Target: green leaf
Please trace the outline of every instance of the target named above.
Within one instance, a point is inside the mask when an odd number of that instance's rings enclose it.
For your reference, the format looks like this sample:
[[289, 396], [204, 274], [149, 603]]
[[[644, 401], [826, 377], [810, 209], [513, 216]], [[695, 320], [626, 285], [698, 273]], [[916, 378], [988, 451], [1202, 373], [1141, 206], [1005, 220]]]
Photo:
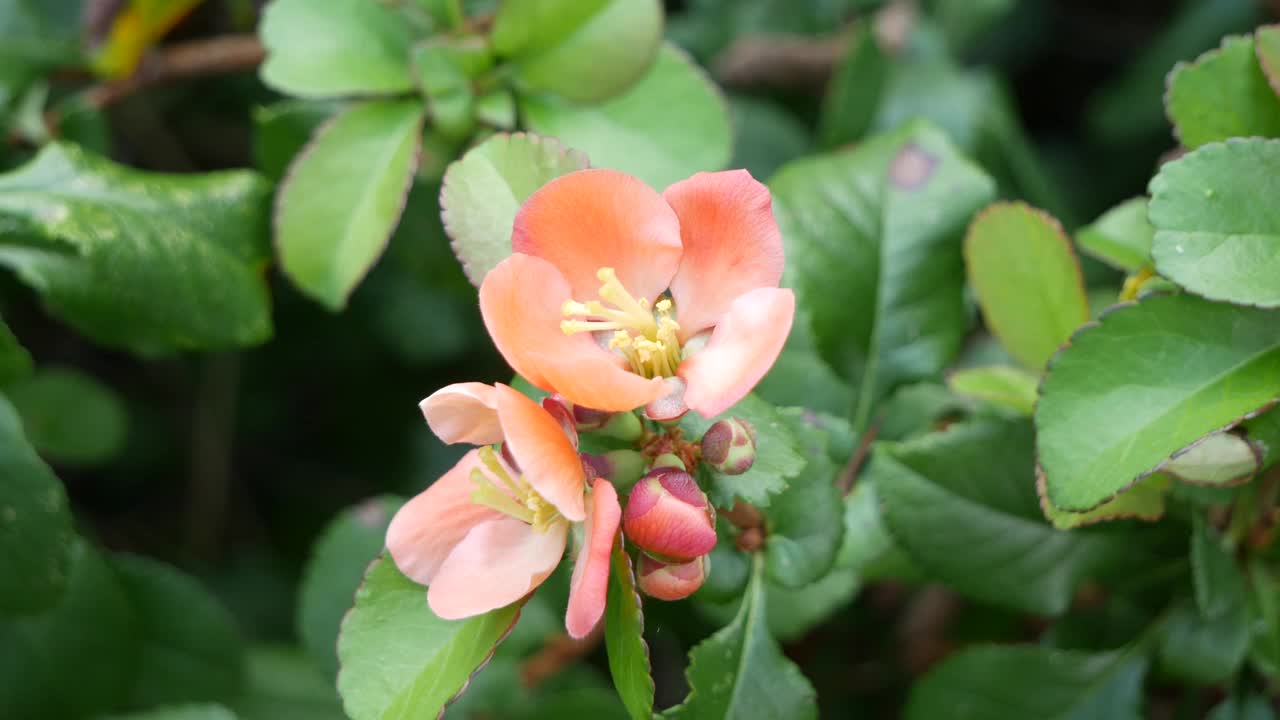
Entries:
[[279, 181], [285, 175], [289, 165], [297, 154], [303, 150], [312, 134], [326, 121], [343, 109], [342, 103], [324, 100], [287, 100], [256, 108], [253, 112], [254, 133], [253, 142], [254, 166], [263, 174], [275, 181]]
[[0, 178], [0, 215], [27, 225], [22, 236], [0, 235], [0, 265], [9, 267], [42, 296], [48, 310], [98, 342], [148, 353], [187, 349], [214, 349], [259, 343], [271, 335], [270, 303], [263, 269], [269, 258], [267, 231], [268, 184], [252, 173], [237, 171], [182, 176], [144, 172], [120, 166], [69, 145], [52, 143], [24, 166]]
[[436, 718], [446, 705], [464, 689], [472, 675], [488, 661], [497, 645], [511, 629], [519, 615], [520, 603], [463, 620], [449, 621], [438, 618], [428, 608], [423, 587], [403, 576], [386, 554], [371, 565], [356, 596], [354, 608], [343, 620], [338, 646], [341, 669], [337, 682], [347, 712], [355, 720], [426, 720]]
[[980, 646], [959, 651], [934, 668], [912, 688], [904, 715], [907, 720], [922, 720], [945, 717], [951, 720], [1010, 720], [1028, 718], [1043, 720], [1137, 720], [1144, 717], [1142, 686], [1146, 663], [1140, 655], [1125, 652], [1095, 653], [1064, 651], [1038, 646]]
[[241, 720], [347, 720], [332, 678], [325, 675], [305, 652], [291, 647], [260, 646], [250, 649], [247, 655], [246, 679], [248, 684], [244, 691], [231, 705]]
[[488, 272], [511, 253], [511, 237], [514, 218], [520, 206], [531, 194], [556, 177], [588, 167], [587, 157], [582, 153], [563, 146], [556, 140], [523, 133], [509, 134], [501, 133], [491, 137], [451, 164], [445, 174], [440, 197], [441, 214], [455, 251], [469, 279], [478, 287]]
[[139, 707], [190, 702], [223, 701], [232, 699], [240, 691], [244, 670], [244, 650], [234, 618], [199, 582], [170, 566], [141, 556], [117, 555], [111, 559], [125, 594], [137, 617], [141, 650], [129, 704]]
[[808, 153], [813, 142], [804, 123], [782, 104], [735, 94], [728, 99], [734, 139], [732, 158], [728, 167], [747, 169], [755, 178], [764, 179], [771, 177], [777, 169], [791, 159]]
[[1213, 708], [1206, 717], [1207, 720], [1275, 720], [1275, 715], [1268, 697], [1260, 694], [1250, 694], [1242, 696], [1232, 696]]
[[947, 375], [947, 386], [956, 394], [974, 398], [1005, 408], [1029, 417], [1033, 411], [1039, 377], [1021, 368], [1005, 366], [987, 367], [961, 369]]
[[1046, 518], [1057, 528], [1065, 530], [1116, 519], [1133, 518], [1149, 521], [1159, 520], [1165, 512], [1165, 495], [1172, 483], [1171, 475], [1158, 472], [1145, 477], [1110, 500], [1095, 508], [1082, 512], [1065, 511], [1054, 506], [1046, 496], [1042, 476], [1037, 485]]
[[1058, 531], [1044, 523], [1033, 483], [1033, 437], [1027, 422], [989, 418], [969, 421], [907, 443], [878, 446], [868, 472], [885, 504], [885, 521], [893, 537], [924, 570], [964, 594], [995, 605], [1043, 615], [1057, 615], [1066, 611], [1079, 584], [1116, 562], [1136, 557], [1131, 545], [1097, 534]]
[[988, 328], [1011, 354], [1028, 369], [1039, 370], [1074, 330], [1089, 319], [1088, 306], [1080, 268], [1069, 241], [1057, 220], [1045, 213], [1022, 203], [1002, 203], [991, 205], [978, 215], [969, 227], [964, 243], [967, 275]]
[[651, 673], [648, 647], [643, 636], [644, 620], [640, 598], [637, 592], [631, 559], [623, 546], [620, 533], [613, 548], [605, 614], [605, 640], [610, 671], [617, 691], [632, 718], [639, 720], [652, 719], [655, 688]]
[[731, 157], [731, 128], [727, 104], [716, 85], [684, 52], [669, 44], [663, 46], [647, 73], [627, 91], [600, 104], [579, 107], [549, 96], [527, 96], [520, 99], [521, 114], [529, 131], [558, 138], [564, 144], [587, 153], [594, 166], [618, 169], [636, 176], [659, 190], [696, 172], [723, 169]]
[[767, 720], [794, 720], [817, 717], [816, 697], [813, 688], [797, 667], [785, 657], [769, 632], [766, 620], [764, 569], [763, 556], [755, 555], [753, 562], [752, 580], [737, 614], [731, 623], [694, 648], [686, 672], [690, 693], [684, 703], [668, 711], [664, 717], [697, 719], [708, 718]]
[[1131, 199], [1109, 210], [1091, 224], [1076, 232], [1076, 241], [1085, 253], [1118, 269], [1134, 273], [1151, 263], [1151, 248], [1154, 230], [1147, 218], [1147, 198], [1141, 197]]
[[283, 270], [302, 291], [336, 311], [344, 307], [351, 293], [382, 254], [402, 212], [418, 161], [424, 110], [420, 100], [374, 101], [347, 109], [322, 128], [292, 164], [276, 198], [276, 242]]
[[1262, 451], [1251, 442], [1235, 432], [1220, 432], [1207, 436], [1189, 448], [1179, 452], [1161, 466], [1161, 471], [1183, 481], [1195, 484], [1224, 486], [1243, 483], [1253, 478], [1261, 468]]
[[388, 6], [367, 0], [329, 0], [320, 4], [309, 0], [273, 0], [264, 14], [259, 32], [268, 56], [261, 69], [262, 80], [267, 85], [286, 94], [304, 97], [333, 97], [407, 92], [414, 88], [409, 65], [409, 50], [414, 38], [413, 28]]
[[1280, 141], [1254, 138], [1210, 145], [1164, 165], [1150, 183], [1150, 220], [1156, 231], [1151, 249], [1157, 272], [1193, 293], [1210, 299], [1266, 307], [1280, 307], [1280, 205], [1256, 202], [1258, 197], [1280, 193]]
[[854, 381], [858, 396], [854, 429], [864, 429], [875, 405], [897, 385], [932, 376], [941, 371], [958, 351], [966, 328], [960, 237], [967, 219], [988, 201], [995, 188], [989, 178], [958, 154], [937, 128], [914, 122], [897, 131], [869, 140], [853, 149], [796, 161], [783, 168], [770, 183], [789, 261], [784, 282], [795, 289], [800, 306], [807, 308], [817, 346], [824, 359], [840, 374]]
[[704, 418], [697, 413], [688, 413], [679, 421], [687, 439], [700, 438], [713, 423], [722, 418], [738, 417], [753, 425], [756, 432], [757, 456], [755, 463], [747, 472], [739, 475], [724, 475], [702, 467], [710, 478], [711, 486], [701, 483], [707, 490], [714, 506], [728, 508], [739, 498], [759, 508], [766, 508], [775, 496], [789, 486], [789, 480], [798, 476], [805, 468], [805, 459], [796, 452], [796, 441], [786, 421], [776, 407], [752, 394], [745, 397], [721, 415], [711, 418]]
[[67, 587], [74, 536], [68, 502], [61, 482], [38, 456], [26, 439], [17, 411], [0, 394], [0, 476], [5, 480], [0, 485], [0, 565], [6, 569], [0, 576], [0, 613], [25, 614], [50, 608], [62, 598]]
[[69, 585], [59, 604], [41, 615], [0, 622], [0, 705], [6, 718], [91, 718], [120, 708], [130, 695], [138, 662], [138, 619], [116, 573], [92, 547], [80, 540], [73, 546]]
[[4, 321], [0, 317], [0, 389], [29, 375], [33, 366], [31, 356], [18, 340]]
[[1248, 604], [1254, 620], [1253, 637], [1250, 649], [1250, 661], [1264, 676], [1273, 676], [1280, 672], [1280, 586], [1265, 562], [1255, 556], [1249, 563], [1248, 569], [1250, 582]]
[[44, 367], [33, 376], [7, 387], [6, 393], [22, 418], [28, 438], [34, 447], [53, 462], [71, 466], [89, 466], [109, 461], [121, 450], [127, 434], [128, 418], [122, 399], [110, 388], [92, 377], [72, 368]]
[[102, 720], [239, 720], [237, 715], [221, 705], [211, 704], [190, 704], [163, 707], [158, 709], [122, 715], [113, 715]]
[[1190, 553], [1193, 583], [1196, 603], [1202, 616], [1209, 619], [1219, 618], [1245, 605], [1246, 591], [1244, 578], [1232, 557], [1224, 546], [1221, 539], [1210, 528], [1201, 516], [1195, 514], [1190, 542]]
[[1055, 356], [1042, 383], [1035, 413], [1039, 462], [1051, 503], [1061, 509], [1084, 512], [1104, 503], [1178, 452], [1213, 432], [1233, 426], [1280, 397], [1280, 323], [1273, 312], [1214, 304], [1187, 295], [1165, 296], [1152, 295], [1133, 305], [1117, 307], [1098, 322], [1076, 333], [1069, 346]]
[[1280, 95], [1280, 25], [1271, 25], [1258, 28], [1255, 34], [1255, 50], [1261, 67], [1271, 87], [1276, 93]]
[[849, 48], [834, 73], [823, 101], [818, 126], [818, 136], [823, 147], [832, 148], [862, 138], [872, 127], [882, 94], [888, 85], [890, 71], [893, 66], [878, 45], [872, 23], [865, 23], [849, 43]]
[[404, 502], [401, 498], [385, 496], [369, 499], [344, 511], [331, 521], [315, 544], [299, 590], [296, 620], [298, 634], [304, 646], [329, 677], [335, 677], [339, 666], [336, 651], [339, 627], [369, 564], [379, 556], [385, 545], [386, 530], [394, 514]]
[[853, 391], [819, 355], [808, 327], [809, 323], [803, 309], [798, 308], [791, 332], [781, 353], [770, 370], [753, 391], [762, 398], [779, 406], [801, 406], [835, 415], [845, 415], [853, 403]]
[[765, 551], [767, 575], [772, 582], [790, 589], [802, 588], [819, 580], [831, 569], [842, 541], [844, 512], [837, 476], [841, 468], [833, 459], [829, 451], [830, 433], [835, 432], [851, 439], [853, 434], [847, 423], [838, 418], [827, 418], [827, 422], [839, 425], [835, 430], [819, 424], [817, 416], [811, 411], [800, 408], [785, 408], [777, 412], [796, 438], [797, 447], [807, 462], [805, 468], [764, 510], [767, 541]]
[[663, 8], [659, 0], [506, 0], [494, 20], [491, 41], [497, 53], [510, 59], [516, 80], [524, 90], [551, 92], [579, 102], [600, 101], [618, 94], [639, 80], [652, 63], [662, 38]]
[[1205, 618], [1189, 601], [1176, 605], [1160, 626], [1156, 639], [1156, 656], [1159, 668], [1175, 678], [1199, 685], [1211, 685], [1225, 681], [1239, 670], [1249, 650], [1250, 634], [1248, 611], [1243, 604], [1234, 605], [1226, 614], [1213, 618]]
[[1168, 77], [1166, 109], [1183, 146], [1194, 149], [1208, 143], [1234, 137], [1249, 136], [1280, 137], [1280, 99], [1269, 85], [1256, 57], [1253, 38], [1246, 36], [1224, 38], [1221, 48], [1206, 52], [1190, 64], [1178, 63]]

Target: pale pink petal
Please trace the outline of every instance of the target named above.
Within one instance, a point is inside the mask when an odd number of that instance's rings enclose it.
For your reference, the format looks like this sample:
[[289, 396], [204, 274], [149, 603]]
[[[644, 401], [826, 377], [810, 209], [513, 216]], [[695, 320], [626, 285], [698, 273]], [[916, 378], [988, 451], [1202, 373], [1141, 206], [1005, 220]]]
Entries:
[[774, 363], [785, 342], [793, 321], [795, 302], [792, 290], [776, 288], [757, 288], [734, 300], [725, 316], [714, 329], [705, 348], [683, 361], [677, 371], [687, 382], [684, 400], [689, 407], [705, 417], [719, 415], [748, 394]]
[[519, 467], [523, 478], [546, 500], [555, 506], [566, 519], [576, 522], [585, 518], [584, 500], [585, 478], [582, 463], [573, 445], [559, 422], [541, 406], [508, 386], [497, 384], [495, 393], [498, 411], [506, 444]]
[[560, 329], [561, 305], [569, 296], [568, 284], [558, 270], [545, 260], [524, 254], [514, 254], [503, 261], [485, 277], [480, 290], [480, 305], [485, 324], [499, 351], [516, 372], [541, 389], [562, 394], [572, 402], [601, 410], [620, 411], [642, 406], [662, 393], [654, 383], [630, 372], [622, 358], [604, 349], [587, 333], [567, 335]]
[[596, 479], [593, 486], [592, 507], [584, 526], [584, 543], [579, 551], [572, 576], [566, 618], [566, 627], [570, 636], [580, 639], [590, 633], [599, 621], [605, 610], [612, 549], [621, 514], [616, 492], [611, 483], [603, 479]]
[[474, 527], [446, 558], [428, 588], [427, 598], [429, 606], [435, 614], [444, 619], [459, 619], [484, 613], [510, 604], [525, 596], [543, 582], [555, 568], [563, 555], [567, 539], [568, 523], [558, 522], [543, 531], [536, 531], [530, 525], [511, 517], [503, 516]]
[[666, 189], [662, 195], [678, 216], [684, 251], [680, 265], [671, 283], [682, 340], [715, 325], [728, 310], [734, 299], [755, 288], [777, 287], [783, 272], [784, 260], [781, 235], [773, 215], [770, 192], [744, 169], [710, 173], [699, 173]]
[[424, 491], [407, 502], [393, 517], [386, 534], [386, 545], [396, 565], [404, 575], [423, 585], [429, 584], [447, 556], [475, 525], [504, 516], [496, 511], [471, 502], [470, 495], [475, 486], [470, 482], [471, 470], [483, 467], [476, 450], [471, 450], [455, 466]]
[[551, 262], [567, 278], [575, 300], [583, 301], [596, 299], [601, 283], [595, 274], [601, 267], [613, 267], [624, 286], [636, 297], [654, 298], [667, 288], [681, 258], [680, 228], [675, 213], [655, 190], [636, 178], [616, 170], [588, 169], [557, 177], [528, 198], [515, 216], [512, 243], [513, 251], [538, 256]]
[[454, 383], [440, 389], [422, 401], [419, 406], [431, 430], [443, 441], [448, 444], [463, 442], [474, 445], [487, 445], [501, 442], [502, 436], [493, 397], [494, 390], [492, 386], [475, 382]]

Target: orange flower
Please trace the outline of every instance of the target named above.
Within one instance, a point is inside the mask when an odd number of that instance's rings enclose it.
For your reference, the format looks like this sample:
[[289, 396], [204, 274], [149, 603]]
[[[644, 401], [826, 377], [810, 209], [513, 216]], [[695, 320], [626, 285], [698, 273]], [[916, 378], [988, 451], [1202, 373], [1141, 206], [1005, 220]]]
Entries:
[[[428, 587], [427, 602], [437, 615], [448, 620], [469, 617], [511, 604], [531, 592], [551, 574], [565, 552], [571, 522], [585, 525], [574, 570], [565, 627], [573, 637], [583, 637], [595, 627], [604, 612], [611, 547], [622, 515], [615, 490], [607, 480], [595, 478], [588, 493], [583, 464], [565, 427], [544, 409], [508, 386], [463, 383], [447, 386], [420, 403], [430, 428], [446, 443], [464, 442], [485, 446], [468, 452], [450, 471], [410, 501], [394, 517], [387, 531], [386, 545], [398, 568], [408, 577]], [[489, 446], [502, 443], [501, 453]]]
[[768, 190], [743, 170], [697, 174], [668, 188], [661, 195], [634, 177], [613, 170], [591, 169], [560, 176], [529, 197], [515, 217], [512, 254], [487, 275], [480, 290], [481, 310], [490, 335], [510, 366], [536, 386], [560, 394], [576, 404], [607, 411], [628, 411], [660, 400], [710, 416], [720, 414], [748, 393], [773, 364], [788, 335], [794, 315], [794, 294], [777, 286], [783, 272], [783, 249]]

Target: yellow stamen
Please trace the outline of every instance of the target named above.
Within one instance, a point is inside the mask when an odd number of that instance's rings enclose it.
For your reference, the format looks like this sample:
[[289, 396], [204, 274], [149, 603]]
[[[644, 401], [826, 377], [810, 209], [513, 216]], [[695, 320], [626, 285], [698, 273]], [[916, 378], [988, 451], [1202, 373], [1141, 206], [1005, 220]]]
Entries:
[[472, 470], [470, 479], [476, 486], [470, 497], [473, 503], [487, 507], [531, 525], [536, 532], [544, 532], [563, 519], [556, 507], [543, 498], [521, 477], [512, 475], [490, 446], [479, 449], [479, 457], [490, 475], [478, 468]]
[[681, 349], [678, 337], [679, 326], [672, 316], [674, 308], [671, 298], [661, 298], [651, 307], [647, 298], [636, 298], [621, 284], [613, 268], [605, 267], [596, 272], [602, 285], [598, 293], [602, 301], [581, 302], [569, 300], [562, 304], [562, 314], [567, 318], [560, 323], [561, 330], [566, 333], [613, 331], [608, 347], [618, 352], [627, 360], [633, 372], [646, 377], [669, 377], [674, 375], [681, 359]]

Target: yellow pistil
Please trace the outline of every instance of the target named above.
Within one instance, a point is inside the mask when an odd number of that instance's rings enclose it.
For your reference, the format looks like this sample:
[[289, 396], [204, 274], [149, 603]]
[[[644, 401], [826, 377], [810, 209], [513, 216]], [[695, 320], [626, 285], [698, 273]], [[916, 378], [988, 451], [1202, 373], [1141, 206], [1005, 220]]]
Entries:
[[557, 522], [563, 520], [558, 510], [535, 491], [527, 481], [510, 473], [490, 446], [479, 449], [480, 458], [488, 473], [476, 468], [471, 471], [470, 479], [476, 486], [471, 495], [472, 502], [492, 509], [531, 525], [535, 531], [544, 532]]
[[682, 355], [678, 335], [679, 326], [672, 316], [673, 304], [669, 298], [659, 299], [651, 308], [648, 299], [633, 297], [619, 281], [613, 268], [604, 267], [597, 272], [597, 278], [603, 283], [599, 291], [600, 301], [578, 302], [570, 299], [562, 305], [562, 314], [567, 318], [561, 322], [561, 329], [566, 335], [582, 332], [613, 331], [608, 347], [617, 351], [627, 359], [632, 371], [645, 377], [673, 377]]

